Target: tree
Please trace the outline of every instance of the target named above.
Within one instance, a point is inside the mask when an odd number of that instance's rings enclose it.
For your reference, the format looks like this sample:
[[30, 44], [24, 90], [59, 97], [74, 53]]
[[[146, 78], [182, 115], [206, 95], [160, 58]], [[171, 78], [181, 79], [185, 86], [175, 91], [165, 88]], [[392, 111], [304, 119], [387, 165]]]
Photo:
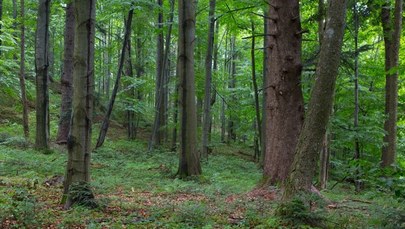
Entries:
[[281, 0], [269, 0], [268, 30], [266, 35], [269, 36], [267, 45], [268, 53], [264, 90], [265, 103], [264, 128], [265, 133], [263, 141], [265, 142], [264, 175], [266, 180], [270, 184], [283, 181], [287, 178], [291, 165], [294, 159], [294, 152], [303, 121], [304, 115], [303, 97], [300, 83], [302, 66], [301, 59], [301, 41], [303, 32], [301, 28], [299, 5], [299, 0], [293, 0], [287, 1]]
[[49, 134], [49, 104], [48, 83], [49, 77], [48, 73], [49, 69], [49, 28], [50, 6], [51, 0], [40, 0], [38, 4], [38, 11], [37, 22], [35, 56], [36, 85], [36, 139], [35, 144], [37, 149], [44, 149], [48, 148]]
[[20, 12], [21, 22], [20, 27], [21, 31], [20, 38], [20, 75], [19, 73], [20, 79], [21, 101], [23, 109], [23, 123], [24, 135], [27, 140], [29, 137], [29, 126], [28, 117], [29, 113], [28, 108], [28, 103], [26, 93], [25, 72], [25, 5], [24, 0], [19, 1], [21, 6], [20, 5], [21, 10]]
[[204, 157], [208, 157], [209, 149], [209, 138], [211, 123], [211, 102], [212, 80], [212, 70], [213, 54], [215, 33], [215, 8], [216, 0], [210, 0], [209, 18], [209, 22], [207, 52], [205, 62], [205, 84], [204, 107], [204, 111], [202, 141], [202, 154]]
[[298, 143], [296, 147], [294, 161], [288, 178], [284, 184], [284, 194], [283, 198], [289, 199], [300, 192], [310, 192], [312, 185], [312, 180], [316, 172], [317, 162], [326, 130], [332, 108], [337, 75], [338, 75], [338, 68], [340, 64], [340, 55], [342, 47], [345, 24], [346, 6], [347, 0], [330, 0], [329, 3], [327, 21], [320, 53], [319, 61], [317, 66], [315, 83], [312, 89], [307, 113], [301, 133], [300, 132]]
[[131, 9], [128, 14], [128, 20], [126, 25], [124, 41], [123, 42], [122, 48], [119, 65], [116, 79], [111, 97], [109, 103], [108, 107], [101, 126], [99, 136], [97, 141], [96, 148], [98, 148], [102, 146], [104, 142], [109, 126], [110, 118], [118, 91], [119, 86], [122, 73], [124, 64], [124, 60], [126, 55], [127, 48], [127, 44], [128, 44], [131, 32], [131, 27], [133, 14], [134, 10], [132, 9]]
[[182, 0], [178, 0], [179, 18], [178, 59], [178, 73], [180, 81], [180, 146], [180, 157], [178, 173], [179, 177], [184, 177], [201, 174], [201, 168], [199, 155], [197, 151], [197, 121], [195, 93], [194, 64], [194, 53], [195, 31], [195, 5], [194, 1]]
[[68, 3], [65, 10], [66, 14], [65, 22], [64, 53], [64, 58], [63, 71], [61, 79], [61, 90], [62, 94], [61, 99], [61, 110], [60, 115], [59, 126], [57, 135], [56, 142], [62, 144], [66, 144], [69, 132], [70, 127], [70, 123], [72, 108], [72, 104], [73, 88], [72, 88], [74, 60], [74, 36], [75, 28], [74, 8], [72, 3]]
[[401, 36], [402, 20], [402, 14], [403, 0], [395, 0], [395, 6], [394, 19], [391, 15], [391, 1], [386, 0], [382, 7], [381, 13], [381, 17], [384, 36], [385, 54], [385, 69], [386, 73], [385, 100], [385, 113], [387, 117], [384, 126], [386, 133], [384, 137], [384, 142], [385, 144], [382, 149], [382, 166], [385, 167], [391, 165], [395, 162], [396, 152], [397, 126], [398, 87], [398, 80], [399, 52]]
[[165, 119], [164, 92], [165, 82], [164, 77], [165, 73], [164, 72], [164, 47], [163, 24], [163, 0], [157, 0], [159, 8], [158, 19], [158, 28], [159, 30], [157, 38], [157, 44], [156, 67], [156, 80], [155, 103], [155, 115], [152, 132], [149, 143], [149, 152], [153, 149], [155, 145], [160, 145], [164, 134], [162, 128], [165, 124], [166, 120]]
[[74, 89], [73, 93], [71, 129], [68, 139], [68, 158], [66, 174], [66, 178], [64, 184], [64, 194], [67, 198], [64, 208], [68, 208], [78, 200], [73, 198], [70, 194], [71, 186], [81, 182], [88, 183], [90, 180], [90, 161], [91, 147], [92, 125], [93, 101], [94, 82], [93, 78], [94, 74], [94, 52], [95, 18], [95, 0], [74, 0], [73, 4], [75, 13], [75, 29], [73, 83]]

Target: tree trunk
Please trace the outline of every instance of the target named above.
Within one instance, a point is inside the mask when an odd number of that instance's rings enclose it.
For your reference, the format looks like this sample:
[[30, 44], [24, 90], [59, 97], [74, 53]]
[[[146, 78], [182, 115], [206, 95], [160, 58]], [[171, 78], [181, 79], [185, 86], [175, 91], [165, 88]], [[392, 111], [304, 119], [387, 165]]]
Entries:
[[265, 133], [265, 145], [264, 176], [268, 184], [273, 184], [284, 181], [288, 176], [289, 171], [294, 158], [294, 152], [302, 125], [304, 117], [303, 97], [300, 83], [302, 67], [301, 59], [302, 33], [298, 0], [287, 1], [281, 0], [270, 0], [270, 6], [269, 15], [273, 15], [273, 18], [268, 20], [268, 48], [268, 54], [265, 91], [265, 118], [264, 123]]
[[387, 117], [384, 126], [386, 133], [384, 137], [384, 145], [382, 149], [382, 166], [384, 167], [389, 166], [395, 163], [396, 153], [397, 125], [398, 88], [398, 77], [399, 73], [397, 68], [399, 65], [399, 52], [401, 35], [402, 21], [402, 10], [403, 0], [395, 0], [395, 7], [394, 18], [391, 17], [391, 1], [386, 0], [385, 4], [383, 5], [381, 14], [383, 31], [384, 31], [385, 55], [386, 84], [385, 107], [385, 113]]
[[[126, 103], [127, 109], [127, 131], [128, 139], [132, 140], [135, 139], [135, 114], [132, 108], [133, 106], [132, 98], [135, 98], [135, 90], [132, 88], [130, 88], [127, 93], [127, 94], [131, 99], [128, 100], [130, 101]], [[130, 78], [134, 77], [132, 63], [131, 42], [131, 37], [129, 37], [127, 43], [125, 47], [126, 48], [125, 67], [125, 75]]]
[[115, 101], [116, 95], [117, 95], [121, 77], [125, 60], [125, 55], [127, 48], [127, 44], [129, 40], [131, 32], [131, 27], [133, 14], [133, 10], [132, 8], [129, 12], [128, 17], [128, 21], [126, 24], [125, 36], [124, 38], [120, 59], [119, 66], [115, 83], [106, 113], [104, 117], [103, 122], [101, 126], [99, 136], [97, 141], [96, 148], [98, 148], [102, 146], [105, 140], [106, 135], [109, 127], [110, 118], [113, 108]]
[[162, 126], [166, 124], [164, 124], [162, 118], [164, 116], [163, 105], [163, 97], [164, 91], [163, 93], [164, 83], [164, 47], [163, 24], [163, 0], [157, 0], [159, 8], [158, 19], [158, 28], [159, 32], [157, 38], [157, 46], [156, 69], [156, 78], [155, 101], [155, 116], [153, 125], [152, 132], [149, 142], [148, 149], [150, 151], [157, 145], [161, 145], [162, 131]]
[[180, 137], [180, 157], [178, 173], [179, 177], [184, 177], [196, 175], [200, 175], [202, 171], [201, 168], [199, 155], [197, 151], [197, 125], [195, 87], [194, 62], [195, 25], [195, 5], [194, 1], [182, 0], [178, 0], [179, 18], [179, 32], [178, 45], [179, 51], [178, 55], [179, 61], [178, 73], [180, 81]]
[[317, 163], [329, 120], [333, 104], [335, 87], [337, 78], [344, 33], [345, 24], [346, 6], [347, 0], [329, 0], [328, 18], [320, 53], [316, 74], [316, 80], [311, 92], [308, 110], [295, 152], [295, 157], [288, 180], [284, 184], [284, 199], [290, 199], [301, 192], [309, 193], [311, 191], [312, 181], [316, 173]]
[[29, 137], [29, 126], [28, 117], [29, 113], [28, 108], [28, 103], [26, 94], [25, 73], [25, 4], [24, 0], [20, 0], [20, 6], [21, 10], [20, 12], [21, 20], [20, 29], [21, 27], [20, 42], [20, 71], [19, 78], [21, 94], [21, 101], [23, 109], [23, 122], [24, 136], [27, 140]]
[[[236, 88], [236, 60], [237, 56], [236, 47], [236, 37], [232, 36], [230, 40], [230, 49], [231, 55], [229, 61], [229, 83], [227, 88], [231, 90], [230, 100], [230, 104], [234, 104], [236, 100], [235, 91], [232, 90]], [[236, 141], [235, 125], [234, 118], [235, 114], [232, 113], [234, 112], [229, 112], [228, 125], [227, 131], [228, 129], [227, 142], [231, 144], [231, 141]]]
[[211, 114], [211, 102], [212, 80], [212, 70], [213, 54], [215, 34], [215, 10], [216, 0], [210, 0], [209, 17], [209, 22], [208, 35], [207, 42], [208, 40], [207, 49], [207, 53], [205, 61], [205, 83], [204, 106], [203, 128], [202, 139], [202, 155], [204, 158], [208, 158], [209, 151], [209, 132], [211, 124], [212, 119]]
[[258, 87], [256, 73], [255, 50], [255, 26], [253, 20], [251, 22], [252, 35], [251, 52], [252, 74], [252, 80], [254, 95], [255, 109], [256, 113], [255, 128], [255, 140], [254, 138], [255, 144], [255, 153], [256, 151], [255, 158], [257, 160], [259, 160], [260, 156], [260, 152], [261, 140], [262, 133], [261, 128], [260, 105], [259, 106], [260, 101], [259, 100]]
[[68, 3], [66, 7], [65, 31], [64, 40], [64, 54], [63, 73], [61, 79], [61, 90], [62, 94], [61, 99], [61, 110], [59, 123], [59, 127], [56, 140], [57, 144], [66, 144], [70, 128], [70, 124], [72, 108], [72, 102], [73, 90], [72, 85], [73, 81], [74, 55], [74, 36], [75, 28], [74, 8], [72, 3]]
[[73, 74], [73, 90], [72, 115], [71, 128], [68, 139], [68, 158], [66, 174], [66, 178], [64, 184], [64, 193], [67, 198], [64, 208], [70, 208], [77, 200], [73, 199], [69, 193], [70, 186], [79, 182], [84, 182], [86, 183], [90, 181], [90, 160], [91, 146], [92, 124], [93, 105], [94, 77], [94, 46], [95, 24], [95, 18], [96, 0], [73, 0], [75, 16], [74, 67]]
[[49, 55], [49, 28], [50, 6], [51, 0], [40, 0], [38, 7], [37, 27], [36, 34], [35, 61], [36, 79], [36, 136], [35, 147], [38, 149], [48, 149], [49, 133], [49, 102], [48, 85]]

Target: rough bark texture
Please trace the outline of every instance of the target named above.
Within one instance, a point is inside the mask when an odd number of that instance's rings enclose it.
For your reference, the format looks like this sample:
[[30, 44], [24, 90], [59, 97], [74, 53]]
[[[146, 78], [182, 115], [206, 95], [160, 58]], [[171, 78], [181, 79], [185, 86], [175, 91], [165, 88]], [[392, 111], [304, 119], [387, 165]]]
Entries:
[[385, 52], [386, 87], [386, 94], [385, 113], [387, 117], [384, 126], [384, 128], [387, 134], [384, 137], [384, 142], [385, 144], [382, 149], [382, 166], [388, 166], [395, 163], [396, 151], [397, 127], [397, 123], [398, 89], [398, 70], [392, 70], [399, 66], [399, 52], [402, 23], [402, 10], [403, 0], [396, 0], [395, 5], [394, 18], [391, 17], [391, 1], [387, 1], [383, 6], [381, 14], [383, 30], [384, 34]]
[[306, 118], [299, 139], [295, 152], [295, 157], [288, 180], [284, 184], [284, 198], [289, 199], [300, 192], [311, 192], [312, 181], [315, 175], [319, 156], [333, 104], [335, 86], [337, 77], [345, 25], [346, 6], [347, 0], [330, 0], [326, 28], [321, 48], [320, 56], [317, 68], [315, 84], [312, 89]]
[[204, 106], [203, 130], [202, 137], [202, 156], [206, 158], [208, 157], [209, 149], [209, 143], [210, 145], [209, 138], [210, 128], [212, 119], [211, 114], [211, 102], [212, 80], [212, 70], [213, 54], [215, 34], [215, 10], [216, 0], [210, 0], [209, 17], [208, 41], [207, 48], [207, 53], [205, 61], [205, 83]]
[[180, 81], [180, 159], [178, 173], [179, 177], [184, 177], [201, 174], [201, 168], [199, 155], [197, 151], [197, 122], [196, 105], [195, 86], [194, 63], [195, 26], [195, 2], [186, 0], [178, 0], [179, 18], [179, 32], [178, 47], [179, 51], [178, 56], [179, 60], [178, 73]]
[[24, 0], [21, 0], [20, 2], [21, 12], [20, 10], [21, 23], [20, 27], [21, 31], [20, 38], [20, 75], [19, 73], [21, 96], [21, 101], [23, 109], [23, 123], [24, 135], [27, 140], [29, 137], [29, 127], [28, 116], [29, 114], [27, 98], [26, 94], [25, 73], [25, 4]]
[[69, 187], [73, 184], [79, 182], [90, 182], [90, 163], [91, 147], [92, 125], [93, 103], [94, 79], [94, 48], [95, 26], [95, 0], [74, 0], [75, 23], [74, 56], [74, 64], [73, 79], [74, 91], [71, 128], [68, 139], [68, 158], [65, 183], [64, 184], [64, 192], [68, 197], [64, 208], [68, 208], [74, 203], [69, 193]]
[[269, 16], [274, 19], [268, 20], [268, 29], [267, 33], [270, 34], [267, 48], [268, 54], [265, 85], [265, 113], [264, 128], [266, 133], [264, 138], [265, 144], [264, 177], [268, 184], [272, 184], [283, 181], [287, 178], [292, 163], [294, 159], [294, 152], [302, 125], [304, 116], [303, 97], [300, 82], [302, 66], [301, 61], [301, 39], [302, 35], [298, 0], [270, 0], [270, 5]]
[[35, 147], [38, 149], [48, 149], [49, 133], [49, 104], [48, 83], [49, 75], [48, 77], [49, 63], [49, 28], [50, 6], [51, 0], [40, 0], [38, 4], [38, 11], [37, 22], [35, 56], [36, 85], [36, 136]]
[[59, 126], [56, 141], [59, 144], [66, 144], [70, 128], [70, 123], [72, 108], [73, 84], [73, 70], [74, 62], [73, 64], [74, 52], [74, 28], [75, 24], [73, 3], [69, 3], [66, 7], [65, 29], [64, 36], [64, 56], [63, 71], [61, 79], [61, 110], [60, 115]]
[[96, 148], [98, 148], [102, 146], [105, 140], [106, 135], [109, 127], [110, 118], [118, 91], [119, 86], [124, 64], [124, 60], [126, 55], [127, 45], [131, 32], [131, 27], [133, 14], [134, 10], [132, 8], [129, 12], [128, 17], [128, 21], [126, 24], [125, 35], [121, 52], [120, 60], [116, 79], [114, 86], [109, 103], [108, 107], [101, 126], [99, 136], [96, 144]]

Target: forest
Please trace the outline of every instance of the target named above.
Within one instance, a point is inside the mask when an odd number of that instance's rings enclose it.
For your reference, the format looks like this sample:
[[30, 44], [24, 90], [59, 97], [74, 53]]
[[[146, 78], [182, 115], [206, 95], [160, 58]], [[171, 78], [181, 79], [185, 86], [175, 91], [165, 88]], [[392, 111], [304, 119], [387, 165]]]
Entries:
[[105, 0], [0, 0], [0, 228], [324, 228], [405, 228], [405, 85], [403, 80], [405, 64], [403, 0]]

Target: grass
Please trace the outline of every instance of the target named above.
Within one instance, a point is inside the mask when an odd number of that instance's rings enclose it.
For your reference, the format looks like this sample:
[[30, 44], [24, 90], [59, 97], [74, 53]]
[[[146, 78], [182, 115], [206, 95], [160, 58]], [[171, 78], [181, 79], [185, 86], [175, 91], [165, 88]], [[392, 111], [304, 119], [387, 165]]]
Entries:
[[[91, 174], [92, 180], [91, 185], [100, 207], [95, 210], [77, 206], [69, 210], [63, 210], [61, 205], [62, 189], [61, 177], [63, 177], [67, 158], [65, 149], [57, 147], [46, 153], [33, 150], [29, 143], [22, 140], [13, 126], [6, 125], [0, 142], [0, 228], [318, 228], [368, 228], [405, 228], [405, 207], [400, 198], [394, 198], [392, 194], [379, 192], [375, 190], [367, 190], [360, 194], [354, 192], [352, 185], [344, 183], [339, 184], [332, 190], [325, 190], [322, 194], [331, 201], [327, 203], [316, 202], [308, 208], [298, 204], [286, 205], [279, 203], [279, 192], [275, 189], [260, 189], [256, 187], [262, 177], [260, 169], [247, 155], [252, 153], [250, 147], [238, 146], [216, 145], [208, 160], [202, 163], [203, 176], [183, 180], [175, 178], [179, 154], [162, 149], [147, 153], [145, 141], [129, 141], [118, 138], [108, 140], [103, 147], [92, 153]], [[283, 215], [277, 212], [282, 208]]]

